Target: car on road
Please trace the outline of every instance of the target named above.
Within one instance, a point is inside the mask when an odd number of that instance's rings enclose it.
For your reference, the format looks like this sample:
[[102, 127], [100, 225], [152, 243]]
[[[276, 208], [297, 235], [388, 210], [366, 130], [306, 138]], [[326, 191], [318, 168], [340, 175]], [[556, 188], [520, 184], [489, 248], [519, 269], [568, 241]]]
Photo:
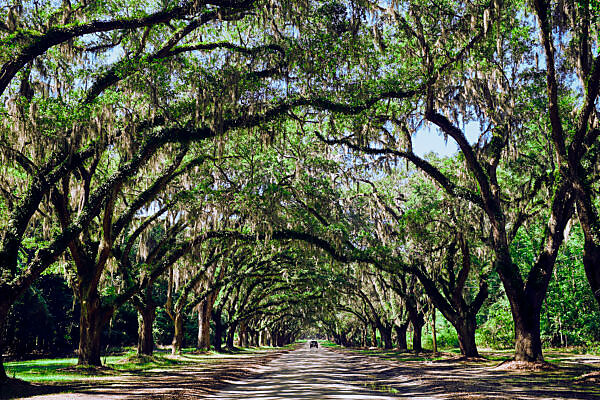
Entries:
[[310, 343], [310, 348], [318, 348], [318, 342], [315, 340], [311, 340]]

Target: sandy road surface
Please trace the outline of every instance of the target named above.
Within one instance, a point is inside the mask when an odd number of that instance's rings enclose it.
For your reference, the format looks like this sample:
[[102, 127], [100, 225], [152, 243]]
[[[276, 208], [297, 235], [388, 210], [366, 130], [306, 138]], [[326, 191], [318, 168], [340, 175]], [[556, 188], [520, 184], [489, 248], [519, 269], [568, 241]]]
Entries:
[[373, 381], [372, 370], [372, 365], [322, 348], [312, 349], [305, 347], [286, 354], [264, 366], [260, 376], [235, 382], [225, 389], [206, 398], [215, 399], [252, 399], [263, 400], [286, 399], [319, 399], [323, 400], [336, 399], [357, 399], [385, 400], [395, 398], [393, 395], [367, 389], [368, 383]]
[[72, 393], [57, 393], [56, 388], [43, 396], [28, 395], [16, 398], [43, 400], [129, 400], [254, 399], [258, 400], [291, 399], [341, 399], [356, 400], [365, 399], [382, 400], [387, 399], [484, 400], [577, 400], [600, 399], [600, 386], [593, 382], [584, 384], [575, 379], [584, 373], [598, 370], [600, 358], [588, 355], [580, 356], [566, 355], [559, 369], [540, 372], [525, 370], [506, 371], [496, 368], [497, 363], [492, 361], [464, 362], [452, 358], [437, 360], [411, 360], [415, 355], [408, 354], [402, 361], [388, 356], [382, 350], [371, 355], [349, 349], [311, 349], [306, 346], [294, 351], [267, 352], [255, 355], [233, 355], [217, 363], [201, 362], [180, 368], [144, 372], [140, 375], [122, 375], [109, 382], [93, 382], [68, 385], [61, 389]]

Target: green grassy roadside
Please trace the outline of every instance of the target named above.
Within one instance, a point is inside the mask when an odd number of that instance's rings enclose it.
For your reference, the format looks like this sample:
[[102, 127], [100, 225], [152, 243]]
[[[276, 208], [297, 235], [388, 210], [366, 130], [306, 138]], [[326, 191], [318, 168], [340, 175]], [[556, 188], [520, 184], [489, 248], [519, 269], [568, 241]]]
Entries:
[[123, 375], [138, 375], [147, 372], [156, 372], [169, 370], [200, 363], [209, 365], [223, 359], [248, 357], [271, 350], [276, 349], [271, 347], [239, 349], [232, 353], [198, 352], [191, 348], [182, 350], [182, 354], [173, 356], [168, 351], [156, 351], [153, 356], [137, 356], [134, 350], [130, 349], [122, 354], [102, 357], [103, 368], [89, 368], [77, 366], [77, 358], [36, 359], [32, 360], [7, 362], [5, 366], [9, 377], [24, 380], [29, 382], [50, 383], [84, 382], [101, 380], [108, 381]]

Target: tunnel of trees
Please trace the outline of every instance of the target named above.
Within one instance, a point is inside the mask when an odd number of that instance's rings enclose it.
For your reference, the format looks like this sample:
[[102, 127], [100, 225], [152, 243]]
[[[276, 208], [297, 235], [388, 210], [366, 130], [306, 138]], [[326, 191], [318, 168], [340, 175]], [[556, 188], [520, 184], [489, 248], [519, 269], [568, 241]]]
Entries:
[[[112, 347], [136, 344], [139, 354], [151, 354], [157, 344], [170, 345], [174, 354], [186, 346], [223, 351], [239, 346], [286, 345], [307, 332], [320, 333], [345, 346], [377, 346], [416, 351], [438, 343], [459, 347], [463, 357], [478, 357], [478, 346], [513, 348], [516, 361], [542, 362], [544, 346], [587, 345], [600, 342], [600, 221], [599, 206], [600, 104], [600, 5], [599, 1], [448, 0], [198, 0], [114, 1], [70, 0], [43, 2], [12, 0], [0, 6], [0, 380], [7, 379], [2, 356], [77, 353], [81, 365], [101, 366], [101, 355]], [[432, 343], [421, 338], [438, 319], [447, 327]]]

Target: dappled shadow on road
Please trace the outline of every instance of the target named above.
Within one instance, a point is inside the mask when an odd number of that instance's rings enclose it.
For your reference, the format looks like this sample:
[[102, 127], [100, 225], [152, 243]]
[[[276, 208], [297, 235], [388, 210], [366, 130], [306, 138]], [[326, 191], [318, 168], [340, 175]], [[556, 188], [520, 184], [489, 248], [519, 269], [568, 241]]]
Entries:
[[381, 400], [394, 398], [393, 395], [368, 389], [371, 384], [375, 385], [375, 380], [372, 374], [372, 367], [364, 357], [360, 360], [321, 349], [304, 348], [283, 356], [262, 369], [262, 373], [259, 377], [243, 380], [238, 380], [221, 392], [212, 395], [210, 399], [258, 399], [262, 400], [283, 399], [365, 399]]
[[[415, 399], [423, 398], [466, 399], [521, 399], [525, 400], [544, 399], [600, 399], [600, 389], [595, 385], [577, 385], [573, 379], [582, 373], [582, 368], [560, 368], [555, 371], [497, 371], [488, 363], [461, 362], [456, 360], [426, 361], [393, 361], [371, 356], [372, 363], [379, 366], [373, 374], [379, 385], [396, 390], [395, 397]], [[339, 350], [335, 351], [350, 357], [365, 357], [352, 351]]]
[[[148, 371], [111, 377], [112, 381], [68, 385], [69, 395], [65, 393], [32, 398], [47, 400], [84, 400], [95, 399], [106, 400], [253, 399], [262, 400], [285, 399], [366, 399], [379, 400], [400, 398], [407, 399], [517, 399], [530, 400], [553, 399], [600, 399], [600, 387], [596, 384], [580, 384], [573, 378], [598, 367], [573, 362], [554, 371], [502, 371], [493, 368], [498, 363], [451, 360], [417, 360], [414, 355], [400, 356], [378, 351], [374, 355], [348, 350], [311, 349], [307, 347], [291, 352], [277, 352], [248, 356], [237, 355], [230, 359], [206, 360], [180, 368], [168, 368], [161, 371]], [[18, 398], [29, 398], [27, 393]]]

